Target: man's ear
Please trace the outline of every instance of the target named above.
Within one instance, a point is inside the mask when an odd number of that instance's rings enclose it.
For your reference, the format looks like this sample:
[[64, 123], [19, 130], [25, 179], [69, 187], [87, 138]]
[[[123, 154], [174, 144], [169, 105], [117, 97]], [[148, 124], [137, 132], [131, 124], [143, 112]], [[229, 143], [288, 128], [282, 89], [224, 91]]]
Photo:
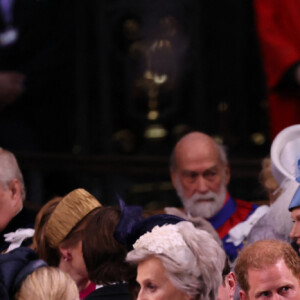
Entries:
[[240, 299], [243, 300], [248, 300], [248, 298], [247, 294], [244, 290], [240, 290], [239, 293]]
[[61, 255], [64, 261], [71, 261], [72, 259], [72, 251], [71, 253], [70, 248], [66, 247], [68, 248], [64, 248], [60, 246], [58, 248]]
[[230, 167], [228, 163], [227, 163], [224, 168], [226, 169], [224, 169], [225, 171], [225, 182], [226, 186], [229, 184], [231, 176]]
[[236, 284], [236, 277], [234, 273], [232, 272], [231, 272], [227, 275], [226, 276], [226, 285], [228, 286], [229, 290], [229, 296], [233, 298], [234, 294], [235, 294]]
[[21, 184], [19, 180], [15, 178], [16, 179], [11, 180], [8, 186], [12, 200], [15, 202], [15, 205], [19, 204], [20, 200], [21, 200], [22, 203], [22, 199]]

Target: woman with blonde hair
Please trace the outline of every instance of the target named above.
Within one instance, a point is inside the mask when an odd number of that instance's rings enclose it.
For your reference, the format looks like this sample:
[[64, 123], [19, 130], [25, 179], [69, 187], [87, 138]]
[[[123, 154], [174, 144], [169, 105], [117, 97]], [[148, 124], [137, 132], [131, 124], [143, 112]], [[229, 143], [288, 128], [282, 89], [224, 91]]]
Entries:
[[55, 300], [59, 299], [68, 300], [79, 300], [79, 294], [78, 289], [74, 281], [71, 276], [57, 268], [53, 267], [42, 267], [37, 269], [27, 276], [23, 282], [22, 282], [20, 290], [16, 293], [15, 300], [29, 300], [33, 299], [46, 300]]

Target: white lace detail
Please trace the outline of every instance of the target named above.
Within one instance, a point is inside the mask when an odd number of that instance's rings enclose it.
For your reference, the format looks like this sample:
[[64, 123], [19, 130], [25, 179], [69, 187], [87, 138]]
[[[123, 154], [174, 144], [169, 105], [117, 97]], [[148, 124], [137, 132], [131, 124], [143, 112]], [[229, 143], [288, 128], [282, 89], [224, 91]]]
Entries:
[[134, 250], [141, 249], [145, 249], [155, 254], [162, 254], [166, 256], [173, 261], [183, 269], [188, 270], [197, 277], [199, 274], [199, 269], [195, 267], [195, 257], [183, 238], [179, 231], [177, 226], [172, 224], [160, 226], [155, 226], [151, 232], [147, 232], [138, 239], [133, 246]]

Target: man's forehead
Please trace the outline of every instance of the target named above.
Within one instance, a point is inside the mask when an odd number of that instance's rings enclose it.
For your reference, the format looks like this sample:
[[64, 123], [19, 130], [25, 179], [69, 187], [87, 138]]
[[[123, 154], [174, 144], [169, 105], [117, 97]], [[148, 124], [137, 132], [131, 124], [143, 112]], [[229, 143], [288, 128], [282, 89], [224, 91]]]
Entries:
[[196, 158], [203, 157], [203, 158], [213, 156], [218, 157], [219, 155], [219, 151], [216, 145], [201, 144], [197, 143], [191, 143], [193, 144], [188, 144], [177, 147], [175, 152], [177, 160], [178, 159], [182, 157], [192, 158]]
[[213, 163], [215, 164], [202, 164], [201, 166], [193, 165], [190, 166], [186, 165], [181, 168], [180, 169], [181, 172], [190, 172], [199, 173], [203, 173], [211, 171], [219, 171], [222, 167], [221, 165], [217, 164]]
[[193, 169], [195, 170], [200, 169], [202, 170], [216, 167], [220, 167], [221, 163], [221, 161], [220, 156], [218, 152], [201, 152], [192, 150], [188, 152], [182, 152], [184, 151], [179, 152], [176, 156], [176, 163], [178, 168], [185, 169]]
[[249, 267], [247, 273], [248, 280], [251, 287], [251, 279], [256, 279], [257, 275], [258, 274], [262, 275], [263, 273], [266, 274], [266, 278], [270, 278], [271, 277], [277, 272], [282, 274], [285, 272], [287, 272], [297, 279], [299, 278], [294, 275], [294, 274], [292, 270], [286, 263], [284, 259], [285, 258], [279, 258], [276, 262], [264, 265], [264, 264], [260, 267], [259, 268], [253, 267]]
[[194, 149], [200, 152], [201, 151], [208, 151], [208, 150], [212, 151], [217, 148], [217, 143], [216, 145], [215, 141], [210, 138], [189, 138], [187, 137], [178, 142], [178, 143], [175, 148], [176, 151], [180, 151], [189, 152], [193, 150]]

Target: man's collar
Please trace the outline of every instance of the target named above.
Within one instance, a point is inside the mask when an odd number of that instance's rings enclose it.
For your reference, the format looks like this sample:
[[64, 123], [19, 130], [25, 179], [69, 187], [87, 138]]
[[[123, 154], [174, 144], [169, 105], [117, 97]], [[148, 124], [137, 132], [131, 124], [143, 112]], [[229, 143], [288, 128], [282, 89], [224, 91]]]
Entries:
[[227, 191], [225, 202], [223, 206], [219, 212], [213, 217], [209, 219], [210, 223], [212, 224], [215, 229], [217, 229], [223, 225], [232, 215], [235, 212], [236, 208], [236, 204], [235, 202], [229, 194]]

